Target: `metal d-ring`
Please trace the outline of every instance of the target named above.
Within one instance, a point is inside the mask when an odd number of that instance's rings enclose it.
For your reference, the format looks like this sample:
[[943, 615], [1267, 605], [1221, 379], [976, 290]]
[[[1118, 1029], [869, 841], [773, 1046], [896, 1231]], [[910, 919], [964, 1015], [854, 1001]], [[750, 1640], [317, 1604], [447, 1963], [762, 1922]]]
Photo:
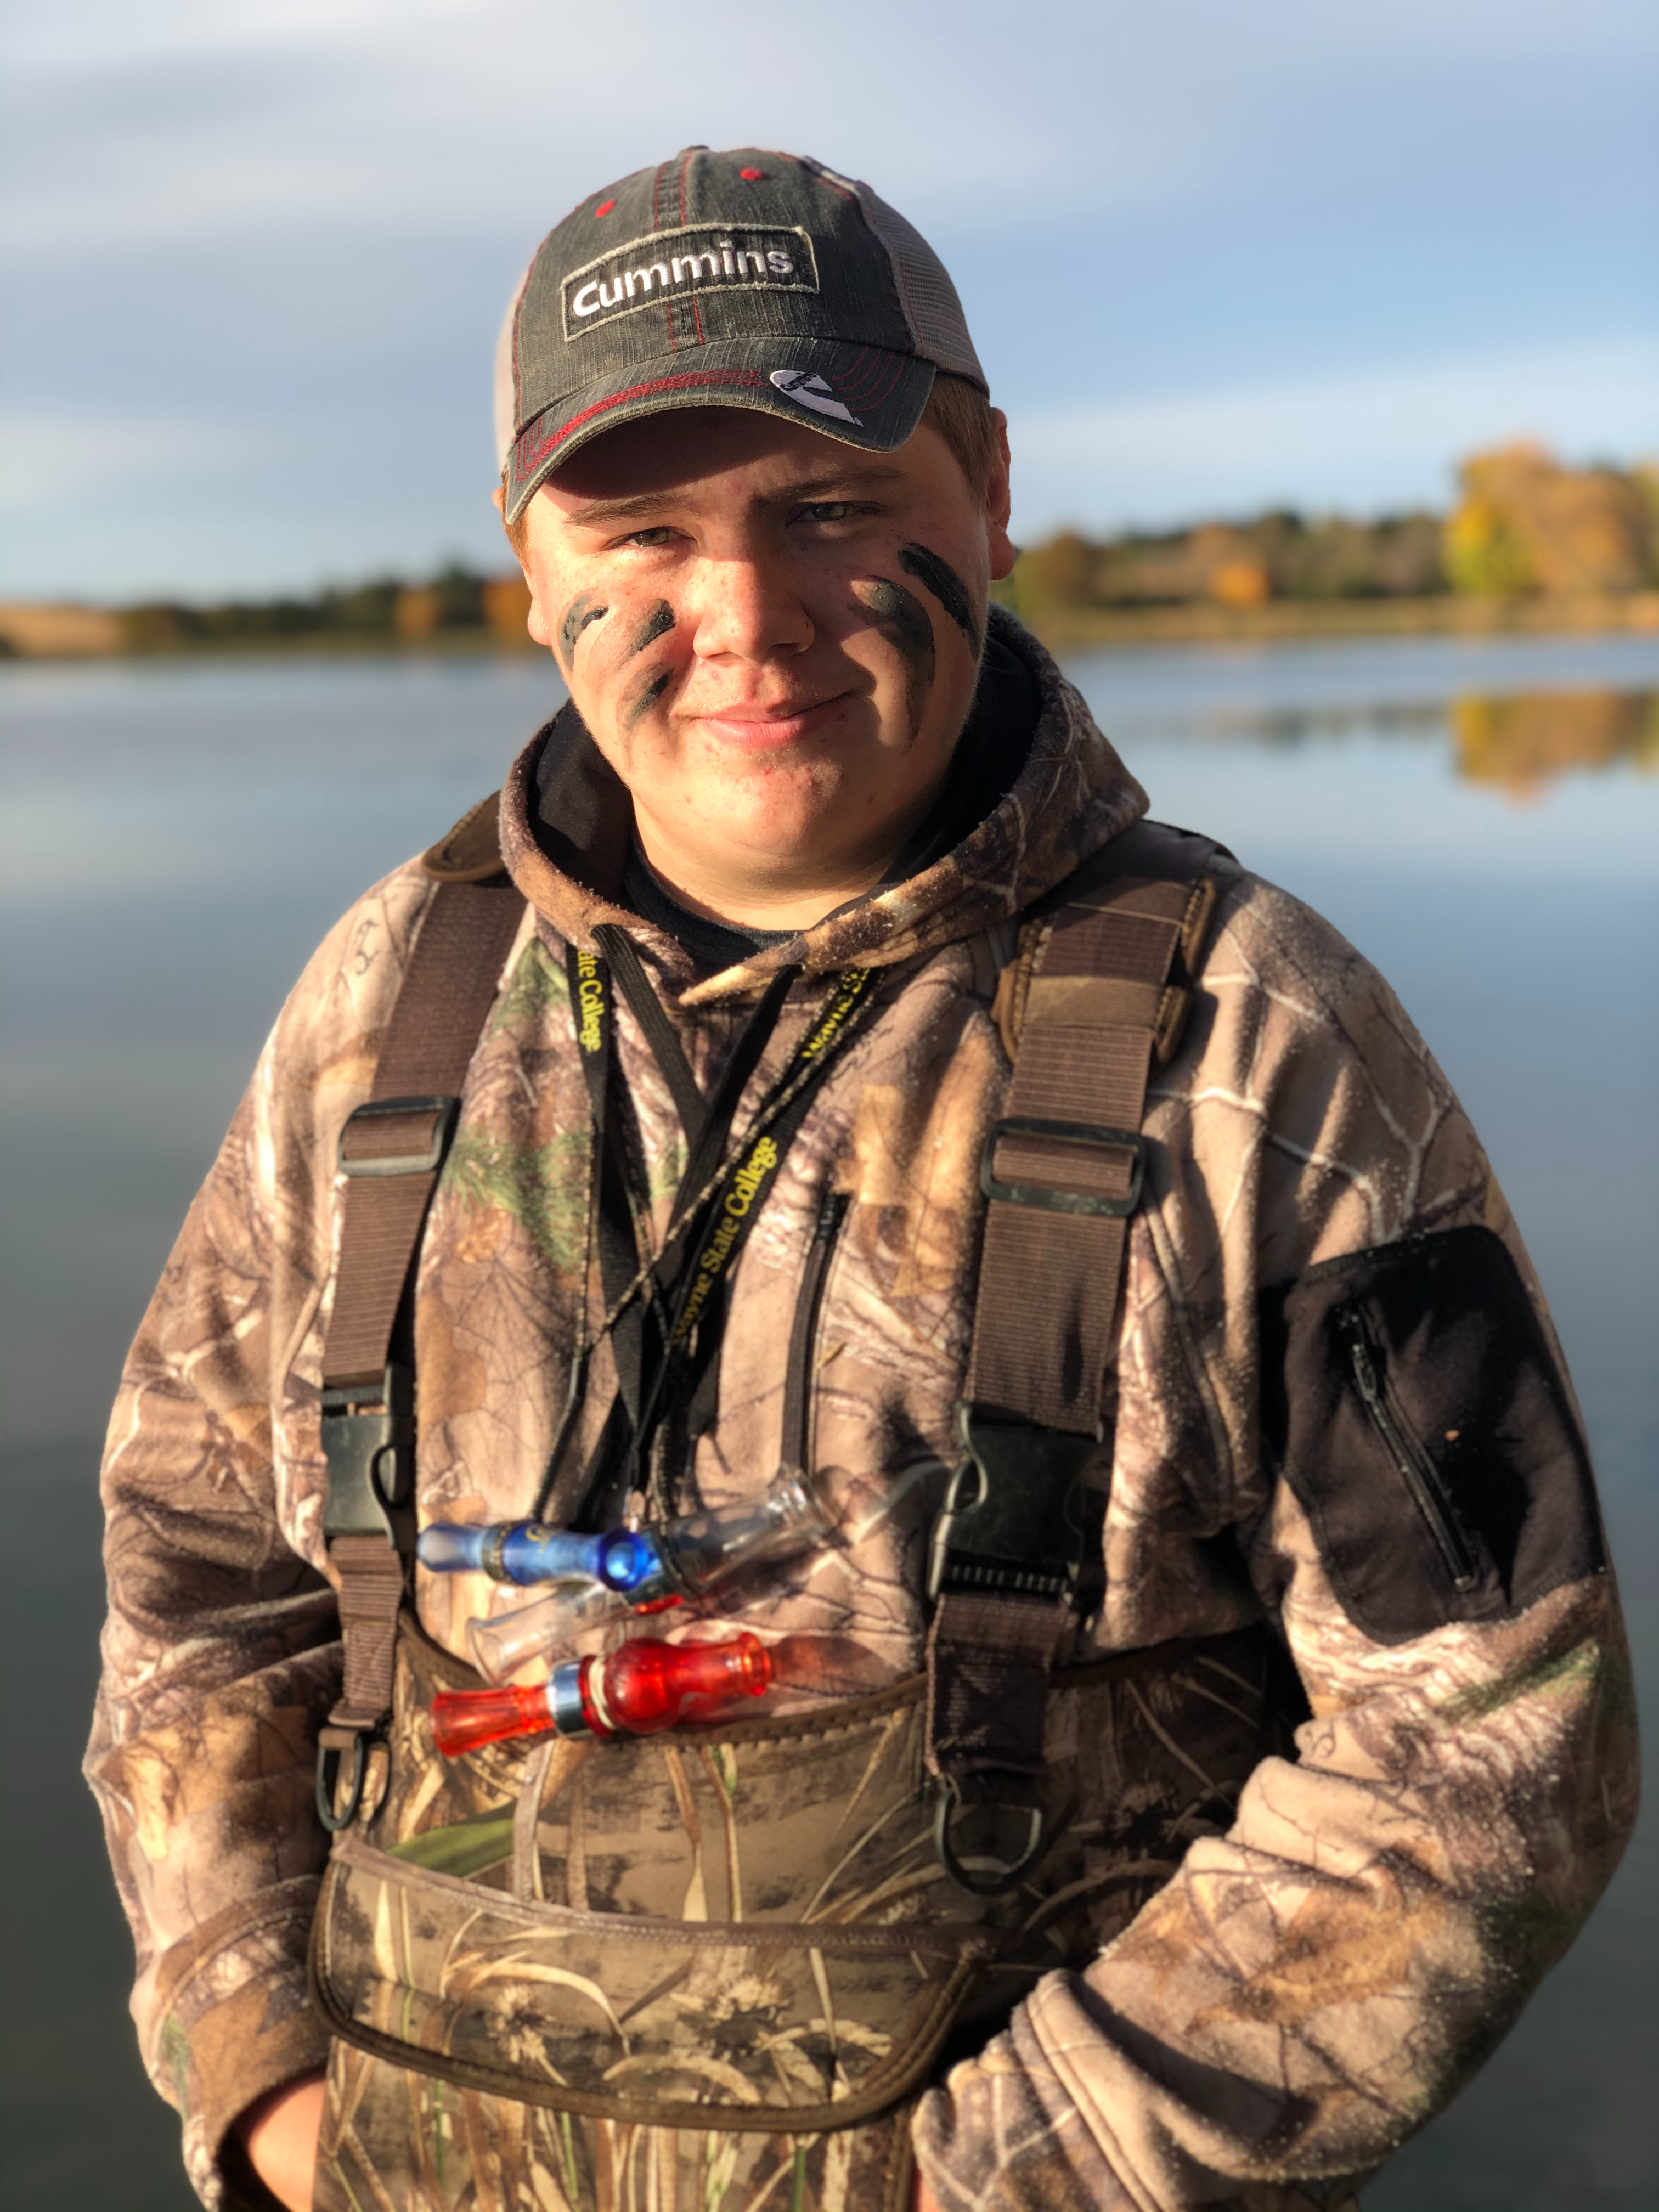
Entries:
[[963, 1808], [959, 1784], [954, 1777], [946, 1776], [941, 1784], [934, 1825], [935, 1848], [941, 1865], [951, 1879], [973, 1894], [987, 1897], [1000, 1896], [1013, 1888], [1036, 1859], [1043, 1842], [1045, 1819], [1041, 1807], [1003, 1807], [1006, 1811], [1024, 1811], [1030, 1825], [1025, 1846], [1012, 1862], [994, 1862], [1000, 1871], [988, 1881], [980, 1870], [971, 1870], [957, 1853], [951, 1837], [952, 1823]]
[[366, 1783], [368, 1750], [373, 1744], [381, 1740], [380, 1730], [366, 1726], [353, 1732], [346, 1807], [343, 1812], [335, 1811], [342, 1747], [319, 1743], [316, 1777], [316, 1803], [320, 1822], [330, 1833], [337, 1833], [352, 1826], [360, 1810]]

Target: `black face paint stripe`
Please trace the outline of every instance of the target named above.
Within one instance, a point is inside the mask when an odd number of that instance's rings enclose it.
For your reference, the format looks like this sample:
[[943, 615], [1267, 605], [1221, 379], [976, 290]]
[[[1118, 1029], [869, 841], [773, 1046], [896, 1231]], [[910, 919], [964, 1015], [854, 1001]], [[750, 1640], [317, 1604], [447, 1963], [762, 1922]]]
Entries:
[[857, 605], [876, 617], [879, 628], [904, 659], [907, 673], [906, 702], [913, 740], [919, 733], [937, 668], [933, 623], [923, 604], [901, 585], [887, 578], [859, 578], [852, 586]]
[[659, 600], [628, 647], [625, 658], [632, 659], [677, 625], [673, 611], [666, 601]]
[[561, 623], [559, 635], [564, 660], [568, 668], [572, 664], [577, 640], [583, 630], [589, 625], [604, 618], [609, 612], [608, 605], [594, 605], [592, 593], [582, 593], [570, 603]]
[[657, 702], [672, 681], [671, 671], [664, 671], [647, 678], [623, 705], [621, 717], [623, 727], [630, 732]]
[[912, 543], [900, 549], [900, 564], [928, 590], [966, 636], [976, 659], [982, 649], [982, 629], [965, 584], [946, 562], [924, 546]]
[[860, 605], [876, 617], [911, 663], [926, 660], [931, 668], [934, 649], [933, 627], [924, 607], [906, 588], [886, 578], [859, 579], [853, 587]]

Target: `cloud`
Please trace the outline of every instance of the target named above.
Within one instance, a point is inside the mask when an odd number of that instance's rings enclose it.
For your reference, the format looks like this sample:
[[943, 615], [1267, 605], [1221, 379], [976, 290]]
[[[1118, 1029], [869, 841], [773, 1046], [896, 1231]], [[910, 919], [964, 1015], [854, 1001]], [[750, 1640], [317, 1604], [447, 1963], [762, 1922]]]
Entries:
[[313, 52], [376, 33], [409, 32], [447, 20], [485, 18], [494, 11], [490, 0], [154, 0], [140, 12], [120, 0], [61, 0], [54, 8], [21, 12], [8, 24], [3, 48], [9, 65], [83, 76], [132, 60], [155, 61], [217, 52], [263, 59], [274, 52], [297, 47]]
[[343, 212], [355, 222], [521, 219], [527, 228], [555, 219], [597, 182], [662, 158], [689, 139], [790, 145], [937, 198], [943, 162], [950, 195], [972, 209], [1038, 177], [1047, 191], [1088, 175], [1133, 199], [1158, 183], [1188, 190], [1206, 166], [1177, 146], [1156, 111], [1107, 115], [1122, 99], [1103, 88], [1091, 133], [1057, 147], [1052, 114], [1009, 110], [979, 40], [994, 39], [991, 10], [969, 0], [953, 18], [959, 37], [940, 40], [941, 10], [852, 3], [836, 9], [831, 38], [820, 15], [791, 16], [735, 0], [705, 0], [694, 21], [661, 0], [623, 11], [490, 3], [394, 11], [360, 3], [330, 22], [314, 9], [290, 26], [274, 10], [229, 31], [204, 10], [165, 10], [154, 40], [105, 33], [100, 8], [84, 40], [58, 40], [26, 54], [14, 88], [25, 139], [13, 157], [30, 187], [12, 209], [9, 251], [37, 254], [90, 243], [201, 236]]
[[171, 483], [207, 472], [234, 442], [228, 426], [115, 409], [77, 411], [0, 407], [0, 514], [21, 520], [166, 482]]
[[1028, 0], [1015, 21], [996, 0], [840, 0], [834, 9], [783, 10], [764, 0], [644, 0], [600, 9], [530, 0], [166, 0], [138, 12], [109, 0], [58, 0], [16, 21], [9, 43], [14, 175], [9, 252], [39, 253], [94, 243], [218, 235], [331, 213], [358, 222], [551, 220], [598, 182], [660, 158], [689, 138], [793, 146], [873, 178], [937, 226], [992, 222], [1003, 234], [1072, 231], [1155, 209], [1207, 207], [1228, 213], [1294, 179], [1303, 191], [1464, 199], [1490, 190], [1505, 145], [1540, 149], [1539, 170], [1556, 166], [1538, 111], [1553, 106], [1574, 166], [1597, 171], [1624, 143], [1641, 95], [1628, 59], [1653, 40], [1633, 0], [1578, 0], [1568, 43], [1553, 1], [1398, 0], [1388, 11], [1334, 11], [1313, 0], [1186, 1], [1178, 21], [1100, 0]]

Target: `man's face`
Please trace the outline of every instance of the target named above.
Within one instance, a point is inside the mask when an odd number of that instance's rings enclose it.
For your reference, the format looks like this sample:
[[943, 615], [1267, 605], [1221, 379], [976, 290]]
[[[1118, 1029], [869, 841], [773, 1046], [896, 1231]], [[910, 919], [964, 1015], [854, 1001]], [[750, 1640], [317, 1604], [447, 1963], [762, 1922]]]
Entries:
[[532, 592], [532, 635], [553, 650], [592, 738], [631, 791], [646, 854], [677, 887], [736, 919], [770, 899], [803, 902], [799, 922], [817, 894], [846, 896], [875, 881], [938, 792], [975, 688], [988, 581], [1011, 568], [1006, 454], [977, 497], [945, 442], [925, 426], [894, 454], [868, 454], [760, 412], [715, 408], [657, 415], [622, 427], [575, 454], [532, 501], [522, 562]]

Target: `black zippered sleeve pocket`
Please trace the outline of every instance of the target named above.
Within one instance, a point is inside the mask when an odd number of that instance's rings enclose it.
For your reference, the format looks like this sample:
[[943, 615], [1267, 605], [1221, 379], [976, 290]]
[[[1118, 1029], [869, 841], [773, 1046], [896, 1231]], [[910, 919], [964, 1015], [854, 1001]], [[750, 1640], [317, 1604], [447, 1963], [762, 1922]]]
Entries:
[[1548, 1339], [1507, 1249], [1491, 1230], [1468, 1226], [1347, 1255], [1263, 1293], [1261, 1411], [1264, 1446], [1307, 1513], [1337, 1595], [1357, 1626], [1379, 1643], [1399, 1644], [1455, 1620], [1500, 1620], [1606, 1564], [1599, 1516], [1584, 1445]]

